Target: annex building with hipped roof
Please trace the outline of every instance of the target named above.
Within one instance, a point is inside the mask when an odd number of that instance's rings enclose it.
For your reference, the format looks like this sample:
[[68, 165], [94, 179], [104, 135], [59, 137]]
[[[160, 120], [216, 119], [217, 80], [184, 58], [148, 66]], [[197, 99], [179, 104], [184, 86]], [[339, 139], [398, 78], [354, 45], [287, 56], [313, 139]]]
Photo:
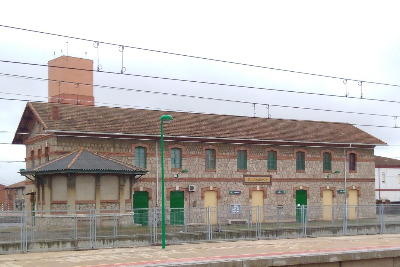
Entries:
[[[353, 205], [375, 204], [374, 172], [375, 168], [374, 147], [385, 143], [356, 127], [346, 123], [249, 117], [239, 116], [177, 112], [127, 108], [100, 107], [80, 101], [75, 103], [67, 102], [61, 97], [53, 96], [50, 103], [27, 102], [12, 144], [24, 144], [26, 148], [26, 161], [28, 169], [50, 161], [83, 147], [94, 152], [149, 171], [139, 179], [134, 179], [125, 192], [126, 208], [143, 207], [139, 204], [150, 207], [160, 206], [160, 157], [160, 116], [167, 114], [172, 116], [173, 120], [164, 126], [165, 183], [167, 207], [183, 207], [187, 208], [237, 205], [248, 206], [267, 206], [308, 204], [341, 205], [345, 203], [345, 194], [340, 193], [346, 189], [349, 203]], [[44, 186], [44, 205], [51, 208], [59, 201], [70, 203], [72, 182], [63, 193], [55, 194], [46, 193], [46, 187], [53, 192], [59, 190], [56, 182]], [[91, 201], [96, 200], [92, 193]]]
[[82, 148], [52, 160], [21, 171], [20, 173], [35, 182], [36, 188], [36, 193], [37, 209], [45, 211], [56, 210], [62, 210], [71, 213], [78, 211], [97, 209], [95, 210], [107, 209], [120, 210], [122, 213], [126, 211], [125, 202], [130, 199], [132, 184], [143, 175], [147, 173], [145, 169], [138, 167], [88, 151], [87, 149]]

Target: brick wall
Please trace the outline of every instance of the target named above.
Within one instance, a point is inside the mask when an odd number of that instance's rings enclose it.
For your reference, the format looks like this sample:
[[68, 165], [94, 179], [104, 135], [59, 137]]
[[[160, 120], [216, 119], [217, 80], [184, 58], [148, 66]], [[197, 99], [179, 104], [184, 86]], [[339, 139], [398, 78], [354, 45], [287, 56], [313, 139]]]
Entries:
[[[321, 190], [325, 188], [344, 189], [344, 154], [355, 153], [357, 157], [357, 172], [347, 172], [347, 187], [360, 188], [359, 197], [359, 204], [375, 204], [374, 187], [374, 149], [353, 149], [344, 151], [340, 148], [329, 148], [282, 146], [250, 145], [191, 142], [176, 142], [166, 141], [164, 154], [165, 162], [165, 188], [172, 190], [178, 189], [185, 191], [185, 207], [203, 207], [202, 189], [218, 188], [219, 194], [218, 205], [229, 205], [233, 203], [240, 203], [244, 205], [251, 205], [250, 190], [265, 190], [264, 205], [290, 205], [295, 204], [295, 190], [301, 188], [306, 188], [308, 192], [308, 204], [321, 204]], [[134, 164], [134, 147], [139, 146], [147, 147], [147, 168], [150, 172], [139, 179], [138, 183], [132, 186], [138, 188], [152, 188], [151, 194], [150, 207], [156, 206], [156, 184], [157, 170], [156, 149], [156, 141], [60, 137], [52, 137], [27, 146], [27, 165], [32, 147], [36, 151], [41, 147], [50, 146], [50, 159], [83, 147], [95, 152], [101, 152], [107, 156], [114, 157], [127, 163]], [[171, 170], [170, 150], [175, 147], [182, 148], [182, 169], [187, 169], [188, 173], [179, 174], [179, 178], [172, 178], [179, 170]], [[244, 184], [244, 175], [272, 175], [272, 184]], [[205, 149], [216, 149], [216, 171], [205, 170]], [[237, 171], [237, 150], [247, 150], [247, 171]], [[272, 149], [277, 151], [277, 171], [267, 171], [267, 152]], [[323, 171], [323, 152], [332, 152], [332, 172], [340, 171], [340, 173], [331, 173], [327, 179], [328, 173]], [[305, 151], [305, 171], [301, 172], [296, 171], [296, 154], [298, 150]], [[333, 205], [344, 204], [344, 194], [334, 194]], [[189, 193], [186, 188], [192, 184], [196, 185], [197, 191]], [[229, 195], [230, 190], [241, 191], [239, 195]], [[287, 194], [277, 195], [276, 190], [285, 190]], [[157, 147], [158, 154], [160, 154], [159, 141]], [[346, 168], [348, 168], [348, 155], [347, 157]]]
[[2, 210], [6, 210], [6, 197], [5, 186], [1, 184], [0, 185], [0, 211]]

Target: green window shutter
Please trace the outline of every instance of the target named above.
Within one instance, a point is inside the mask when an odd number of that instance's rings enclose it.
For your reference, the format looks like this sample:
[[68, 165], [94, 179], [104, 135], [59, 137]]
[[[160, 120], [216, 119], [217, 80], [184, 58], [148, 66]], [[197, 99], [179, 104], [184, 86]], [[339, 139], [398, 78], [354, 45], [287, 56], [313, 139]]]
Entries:
[[305, 153], [300, 151], [298, 152], [296, 152], [296, 169], [297, 171], [301, 170], [305, 170]]
[[277, 170], [277, 153], [278, 152], [270, 150], [272, 151], [268, 151], [267, 158], [267, 166], [268, 170]]
[[176, 148], [178, 149], [175, 149], [176, 162], [176, 166], [174, 166], [178, 169], [181, 169], [182, 167], [182, 150], [180, 148]]
[[146, 168], [146, 148], [144, 147], [135, 147], [135, 166], [139, 167]]
[[331, 162], [332, 156], [331, 158], [331, 153], [326, 152], [324, 153], [323, 154], [323, 171], [331, 171], [332, 169]]
[[247, 170], [247, 151], [245, 150], [238, 150], [237, 153], [237, 169], [240, 170]]
[[206, 165], [205, 163], [206, 169], [216, 169], [216, 160], [215, 156], [216, 154], [214, 149], [206, 149]]
[[180, 148], [172, 148], [171, 151], [171, 168], [177, 169], [181, 169], [182, 167], [181, 150]]

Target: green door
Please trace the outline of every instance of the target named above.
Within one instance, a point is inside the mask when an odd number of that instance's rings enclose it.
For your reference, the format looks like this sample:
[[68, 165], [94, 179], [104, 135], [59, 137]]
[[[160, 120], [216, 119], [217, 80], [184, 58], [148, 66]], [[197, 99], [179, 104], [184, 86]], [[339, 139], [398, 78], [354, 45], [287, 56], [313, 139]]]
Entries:
[[147, 191], [135, 191], [133, 195], [133, 202], [134, 222], [136, 224], [140, 224], [146, 226], [148, 225], [148, 206], [149, 208], [148, 202], [149, 198], [148, 193]]
[[170, 194], [170, 221], [171, 225], [183, 225], [184, 223], [184, 192], [182, 191], [171, 191]]
[[306, 205], [307, 205], [307, 191], [305, 190], [296, 190], [296, 219], [299, 223], [301, 220], [301, 206]]

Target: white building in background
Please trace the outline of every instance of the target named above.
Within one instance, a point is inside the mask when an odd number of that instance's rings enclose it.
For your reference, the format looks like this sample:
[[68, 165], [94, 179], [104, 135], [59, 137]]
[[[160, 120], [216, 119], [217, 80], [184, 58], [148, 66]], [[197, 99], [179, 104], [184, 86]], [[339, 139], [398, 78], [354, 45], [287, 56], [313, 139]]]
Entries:
[[375, 182], [376, 200], [383, 200], [393, 202], [400, 202], [400, 160], [388, 158], [377, 156], [375, 156], [375, 178], [376, 176]]

